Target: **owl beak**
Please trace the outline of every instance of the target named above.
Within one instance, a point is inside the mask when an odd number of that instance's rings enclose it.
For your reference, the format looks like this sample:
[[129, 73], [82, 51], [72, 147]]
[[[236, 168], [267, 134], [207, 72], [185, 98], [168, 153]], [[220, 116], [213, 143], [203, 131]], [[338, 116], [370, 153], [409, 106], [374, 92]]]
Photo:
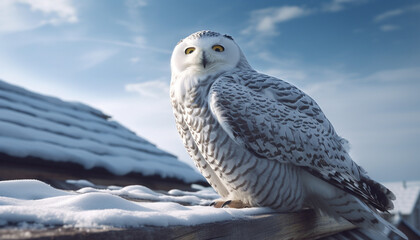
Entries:
[[202, 62], [203, 68], [206, 68], [206, 66], [208, 62], [205, 55], [205, 52], [203, 52], [202, 55]]

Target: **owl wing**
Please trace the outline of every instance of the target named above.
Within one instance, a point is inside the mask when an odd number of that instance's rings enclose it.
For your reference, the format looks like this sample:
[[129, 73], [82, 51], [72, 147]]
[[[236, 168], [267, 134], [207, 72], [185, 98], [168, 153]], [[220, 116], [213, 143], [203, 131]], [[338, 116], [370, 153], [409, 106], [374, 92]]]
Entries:
[[295, 87], [281, 80], [255, 72], [251, 72], [246, 75], [233, 74], [220, 76], [212, 85], [209, 92], [209, 103], [212, 113], [231, 138], [258, 157], [294, 164], [303, 168], [312, 174], [356, 196], [380, 210], [385, 211], [393, 207], [391, 200], [396, 198], [391, 192], [383, 186], [369, 178], [361, 167], [353, 162], [346, 150], [346, 141], [337, 135], [333, 127], [314, 100]]

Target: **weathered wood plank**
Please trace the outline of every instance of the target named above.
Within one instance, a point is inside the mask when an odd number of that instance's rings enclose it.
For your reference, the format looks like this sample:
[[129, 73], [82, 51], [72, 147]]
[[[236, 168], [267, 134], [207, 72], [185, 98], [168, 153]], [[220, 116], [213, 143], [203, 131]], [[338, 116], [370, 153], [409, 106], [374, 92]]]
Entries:
[[97, 229], [65, 228], [61, 227], [41, 230], [32, 230], [0, 229], [0, 239], [28, 239], [32, 240], [57, 239], [59, 240], [70, 239], [112, 240], [117, 239], [175, 239], [179, 240], [206, 239], [260, 239], [264, 240], [273, 239], [316, 239], [355, 228], [353, 225], [344, 220], [337, 220], [324, 216], [316, 215], [311, 209], [296, 213], [288, 213], [282, 214], [278, 213], [253, 216], [248, 219], [243, 219], [212, 223], [193, 226], [182, 226], [160, 227], [146, 226], [137, 228], [123, 229]]

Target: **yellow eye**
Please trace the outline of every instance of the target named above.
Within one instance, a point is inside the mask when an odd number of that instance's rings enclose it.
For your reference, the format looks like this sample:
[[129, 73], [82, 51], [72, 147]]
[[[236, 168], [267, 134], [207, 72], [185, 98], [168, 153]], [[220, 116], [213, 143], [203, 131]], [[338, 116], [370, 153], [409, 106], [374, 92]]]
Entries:
[[223, 52], [224, 51], [224, 47], [220, 45], [216, 45], [212, 46], [212, 49], [217, 52]]
[[195, 48], [194, 47], [190, 47], [185, 49], [185, 54], [190, 54], [194, 52], [195, 50]]

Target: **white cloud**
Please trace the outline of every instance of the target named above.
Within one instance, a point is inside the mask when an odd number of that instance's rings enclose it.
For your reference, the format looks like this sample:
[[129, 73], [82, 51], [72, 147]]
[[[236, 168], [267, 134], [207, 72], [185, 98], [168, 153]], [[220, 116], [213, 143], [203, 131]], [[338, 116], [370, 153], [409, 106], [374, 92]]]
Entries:
[[126, 0], [125, 3], [128, 8], [137, 8], [147, 6], [147, 1], [145, 0]]
[[262, 51], [255, 57], [264, 62], [265, 68], [259, 69], [263, 73], [288, 81], [299, 87], [304, 87], [310, 82], [340, 81], [352, 78], [354, 74], [346, 74], [332, 69], [337, 66], [331, 66], [331, 69], [318, 66], [302, 66], [296, 59], [290, 58], [284, 59], [280, 59], [274, 55], [267, 51]]
[[144, 29], [139, 9], [143, 8], [147, 6], [147, 1], [143, 0], [125, 0], [125, 5], [129, 20], [117, 20], [117, 23], [123, 26], [129, 30], [136, 33], [140, 32]]
[[287, 79], [294, 82], [299, 82], [305, 79], [307, 79], [307, 76], [305, 72], [298, 70], [294, 69], [280, 68], [272, 68], [264, 71], [265, 74], [272, 76], [274, 76], [281, 79]]
[[276, 26], [281, 23], [313, 14], [325, 12], [336, 12], [344, 10], [349, 4], [359, 4], [365, 2], [365, 0], [333, 0], [320, 7], [311, 9], [298, 6], [289, 6], [273, 7], [262, 9], [255, 10], [251, 12], [250, 23], [248, 27], [241, 31], [242, 34], [253, 34], [272, 35], [276, 35], [279, 33], [276, 29]]
[[294, 61], [290, 59], [285, 60], [281, 60], [277, 58], [270, 53], [265, 51], [261, 51], [256, 57], [260, 59], [267, 63], [266, 66], [270, 66], [269, 68], [263, 69], [262, 73], [282, 79], [290, 81], [295, 83], [299, 83], [306, 79], [308, 74], [300, 69], [296, 69], [294, 65], [296, 65]]
[[138, 57], [133, 57], [129, 59], [131, 63], [134, 63], [132, 64], [139, 62], [140, 60], [140, 58]]
[[263, 9], [255, 10], [251, 12], [250, 26], [241, 32], [244, 34], [250, 34], [256, 32], [261, 34], [270, 35], [274, 35], [279, 33], [276, 30], [276, 25], [280, 23], [284, 22], [307, 15], [309, 11], [301, 7], [295, 6], [284, 6], [280, 7], [275, 7]]
[[[138, 43], [140, 42], [129, 42], [114, 40], [99, 39], [95, 38], [91, 38], [79, 37], [81, 38], [72, 39], [72, 41], [84, 41], [100, 43], [104, 43], [117, 46], [146, 50], [158, 53], [170, 55], [173, 51], [171, 49], [167, 49], [156, 47], [154, 47], [150, 45], [143, 45]], [[134, 41], [136, 40], [136, 36], [133, 40]]]
[[386, 32], [394, 31], [399, 29], [399, 26], [392, 24], [384, 24], [386, 25], [381, 25], [380, 28], [381, 31]]
[[324, 4], [322, 8], [321, 9], [322, 12], [337, 12], [342, 11], [349, 7], [349, 5], [362, 4], [367, 2], [367, 0], [332, 0], [329, 2]]
[[140, 46], [145, 46], [147, 41], [146, 42], [146, 38], [142, 36], [135, 36], [133, 40], [134, 43]]
[[19, 7], [15, 5], [12, 1], [0, 1], [0, 32], [6, 32], [23, 31], [33, 29], [42, 25], [39, 21], [33, 21], [32, 17]]
[[[380, 14], [374, 17], [373, 21], [376, 23], [380, 23], [394, 18], [398, 16], [404, 15], [413, 12], [420, 12], [420, 4], [416, 4], [418, 5], [413, 5], [396, 9], [390, 10]], [[400, 27], [394, 24], [384, 24], [379, 27], [381, 31], [386, 32], [394, 31], [399, 29]]]
[[76, 16], [76, 11], [70, 0], [16, 0], [18, 2], [30, 5], [32, 11], [40, 11], [47, 15], [49, 14], [53, 15], [46, 20], [44, 20], [46, 23], [57, 24], [64, 22], [74, 23], [78, 21], [77, 14]]
[[75, 23], [78, 21], [76, 8], [72, 4], [71, 0], [2, 0], [0, 3], [0, 32], [11, 32], [31, 30], [45, 25], [58, 25], [64, 23]]
[[332, 12], [336, 12], [344, 10], [346, 4], [358, 2], [359, 1], [351, 0], [332, 0], [332, 1], [324, 5], [323, 10], [323, 11]]
[[96, 66], [104, 62], [112, 57], [118, 53], [118, 51], [113, 49], [103, 49], [99, 50], [95, 50], [87, 53], [82, 56], [81, 59], [83, 65], [83, 69], [88, 69]]
[[396, 10], [391, 10], [378, 15], [373, 19], [375, 20], [373, 21], [378, 22], [397, 16], [401, 15], [406, 12], [405, 11], [401, 9], [394, 9]]
[[144, 82], [131, 84], [127, 84], [124, 89], [129, 92], [136, 92], [143, 96], [143, 97], [160, 98], [169, 96], [169, 84], [163, 78], [161, 79]]
[[396, 69], [384, 70], [377, 72], [374, 73], [365, 78], [361, 79], [364, 81], [368, 81], [383, 82], [381, 83], [388, 82], [396, 82], [394, 83], [403, 82], [415, 82], [420, 80], [420, 68], [399, 68], [401, 69]]
[[409, 13], [410, 12], [419, 12], [420, 10], [420, 4], [416, 4], [418, 5], [414, 5], [406, 7], [390, 10], [378, 15], [374, 18], [374, 22], [379, 22], [387, 20], [394, 17]]

